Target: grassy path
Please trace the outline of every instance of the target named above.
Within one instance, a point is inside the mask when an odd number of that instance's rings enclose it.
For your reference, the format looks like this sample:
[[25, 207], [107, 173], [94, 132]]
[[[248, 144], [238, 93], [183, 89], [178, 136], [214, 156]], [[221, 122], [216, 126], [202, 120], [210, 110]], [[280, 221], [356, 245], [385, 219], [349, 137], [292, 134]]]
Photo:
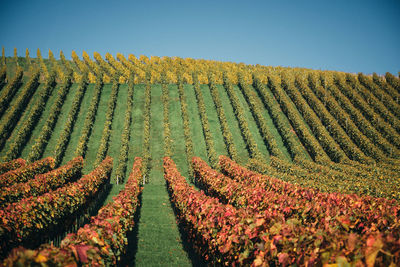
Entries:
[[126, 175], [129, 175], [132, 166], [134, 161], [134, 158], [142, 155], [143, 131], [143, 121], [144, 99], [144, 85], [140, 84], [134, 86], [133, 102], [132, 113], [132, 119], [130, 137], [129, 149], [129, 153], [127, 165], [127, 171]]
[[120, 84], [119, 89], [116, 105], [112, 122], [112, 128], [108, 152], [107, 154], [114, 159], [112, 177], [111, 181], [113, 181], [113, 177], [115, 176], [115, 171], [118, 165], [118, 161], [120, 152], [121, 142], [121, 135], [123, 131], [125, 116], [125, 110], [127, 105], [128, 85], [126, 84]]
[[[104, 202], [104, 205], [111, 201], [113, 197], [117, 195], [125, 186], [126, 178], [124, 183], [118, 184], [114, 183], [113, 177], [114, 177], [118, 162], [121, 144], [121, 134], [123, 130], [125, 116], [125, 112], [127, 101], [127, 91], [128, 87], [127, 84], [120, 84], [113, 118], [112, 123], [112, 127], [108, 152], [107, 154], [113, 158], [113, 169], [110, 182], [111, 182], [110, 189], [109, 193]], [[130, 170], [131, 165], [126, 169]]]
[[32, 108], [37, 101], [37, 98], [39, 98], [39, 94], [43, 88], [43, 84], [40, 84], [33, 95], [29, 103], [26, 107], [21, 116], [19, 121], [16, 126], [12, 129], [12, 132], [9, 138], [0, 153], [0, 157], [4, 156], [7, 152], [9, 148], [10, 144], [12, 144], [14, 141], [19, 130], [24, 122], [27, 118]]
[[[183, 123], [181, 109], [178, 91], [177, 85], [170, 85], [169, 88], [169, 111], [170, 115], [169, 119], [171, 132], [172, 146], [172, 158], [175, 162], [183, 175], [187, 178], [189, 173], [187, 160], [186, 156], [185, 137], [184, 138]], [[162, 144], [162, 139], [160, 144]]]
[[62, 165], [69, 161], [75, 157], [75, 152], [81, 133], [84, 123], [86, 116], [86, 114], [89, 108], [92, 98], [94, 90], [94, 84], [89, 84], [86, 90], [86, 92], [83, 98], [74, 128], [71, 134], [70, 140], [63, 158]]
[[[196, 100], [195, 93], [192, 85], [185, 84], [184, 86], [189, 117], [192, 136], [192, 140], [194, 141], [194, 145], [193, 149], [194, 151], [194, 155], [200, 157], [208, 163], [208, 160], [206, 148], [201, 121]], [[182, 172], [183, 168], [181, 166], [177, 165]], [[187, 176], [183, 171], [182, 175]], [[175, 140], [175, 137], [172, 138]], [[174, 118], [170, 118], [170, 120], [172, 119]]]
[[[275, 125], [268, 111], [264, 106], [260, 98], [258, 98], [254, 99], [258, 102], [260, 107], [262, 107], [262, 113], [267, 126], [270, 130], [276, 141], [280, 149], [286, 157], [287, 162], [288, 161], [292, 161], [290, 154], [287, 147], [285, 145], [283, 139]], [[250, 85], [248, 86], [255, 92], [254, 86]]]
[[246, 147], [246, 143], [245, 143], [241, 134], [241, 131], [239, 127], [238, 121], [235, 115], [227, 93], [223, 86], [217, 85], [218, 91], [223, 109], [226, 117], [227, 122], [229, 126], [234, 142], [237, 151], [237, 155], [240, 160], [240, 163], [246, 163], [249, 158], [249, 153]]
[[35, 143], [36, 138], [39, 136], [46, 121], [49, 116], [51, 108], [54, 103], [60, 89], [61, 84], [57, 84], [57, 86], [53, 89], [52, 94], [49, 98], [45, 106], [45, 108], [40, 119], [38, 123], [33, 131], [30, 139], [22, 151], [21, 156], [22, 158], [26, 159], [28, 155], [30, 152], [31, 148]]
[[211, 95], [210, 90], [208, 85], [201, 85], [200, 87], [202, 91], [203, 96], [206, 108], [206, 111], [209, 122], [211, 132], [213, 137], [215, 150], [217, 154], [217, 156], [222, 155], [228, 155], [224, 140], [222, 134], [217, 112]]
[[[233, 87], [237, 96], [238, 96], [239, 100], [244, 111], [244, 115], [248, 124], [250, 130], [259, 150], [261, 154], [265, 159], [269, 160], [269, 152], [259, 132], [257, 125], [251, 112], [248, 104], [241, 91], [236, 84]], [[220, 90], [223, 90], [222, 85], [219, 85]]]
[[105, 114], [107, 110], [107, 106], [108, 102], [111, 92], [111, 88], [112, 84], [104, 84], [101, 95], [98, 108], [91, 135], [89, 139], [87, 152], [86, 153], [85, 162], [83, 170], [83, 173], [87, 173], [91, 171], [94, 167], [93, 165], [95, 161], [102, 134], [106, 117]]
[[69, 114], [70, 109], [71, 109], [75, 94], [76, 94], [78, 88], [78, 84], [74, 83], [71, 87], [67, 95], [65, 100], [53, 131], [45, 149], [42, 157], [44, 158], [49, 156], [54, 157], [55, 148], [57, 144], [59, 138]]
[[[150, 150], [152, 159], [151, 162], [150, 179], [150, 183], [145, 185], [142, 195], [142, 203], [138, 228], [137, 251], [134, 264], [137, 266], [190, 266], [191, 263], [181, 241], [173, 210], [171, 206], [166, 188], [162, 167], [163, 147], [163, 108], [161, 98], [161, 85], [153, 85], [152, 89], [151, 122]], [[175, 94], [171, 93], [171, 102], [175, 102]]]

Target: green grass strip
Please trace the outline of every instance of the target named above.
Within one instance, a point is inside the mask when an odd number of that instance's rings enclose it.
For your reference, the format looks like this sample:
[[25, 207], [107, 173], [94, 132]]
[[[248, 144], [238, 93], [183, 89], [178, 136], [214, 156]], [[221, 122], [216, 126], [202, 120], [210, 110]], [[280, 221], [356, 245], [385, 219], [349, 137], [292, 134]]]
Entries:
[[46, 103], [53, 90], [55, 86], [55, 73], [51, 72], [42, 89], [41, 89], [39, 97], [23, 122], [21, 127], [18, 130], [16, 137], [10, 145], [7, 150], [7, 152], [2, 161], [8, 161], [15, 158], [19, 157], [22, 150], [29, 140], [34, 129], [41, 117], [46, 105]]
[[[172, 84], [168, 86], [170, 98], [169, 109], [170, 116], [169, 120], [170, 124], [172, 141], [172, 156], [177, 165], [184, 174], [189, 178], [189, 163], [187, 158], [186, 151], [185, 138], [183, 128], [184, 128], [183, 123], [181, 108], [179, 97], [178, 89], [176, 84]], [[191, 99], [193, 100], [195, 106], [195, 100]]]
[[[230, 130], [222, 104], [218, 90], [214, 79], [209, 79], [209, 86], [212, 97], [216, 108], [221, 129], [226, 147], [229, 155], [231, 159], [235, 160], [233, 161], [238, 161], [238, 155], [236, 147], [233, 138], [232, 134]], [[217, 166], [213, 167], [214, 168]]]
[[1, 118], [6, 110], [9, 106], [10, 102], [18, 90], [22, 82], [23, 73], [23, 69], [18, 67], [16, 72], [14, 76], [4, 89], [4, 90], [1, 91], [0, 100], [0, 118]]
[[94, 92], [90, 105], [89, 109], [86, 116], [83, 128], [81, 135], [79, 139], [78, 145], [76, 149], [75, 154], [76, 157], [80, 156], [85, 157], [87, 149], [87, 145], [92, 131], [99, 104], [100, 99], [103, 86], [103, 81], [101, 76], [98, 76], [97, 80], [95, 85]]
[[[208, 162], [207, 158], [207, 151], [203, 133], [201, 121], [198, 108], [194, 88], [194, 86], [190, 84], [186, 84], [184, 85], [186, 100], [188, 107], [188, 112], [192, 137], [195, 142], [193, 149], [194, 156], [198, 156]], [[182, 167], [178, 165], [181, 171], [183, 171]], [[189, 176], [185, 172], [185, 177]], [[171, 139], [175, 140], [175, 137]], [[175, 159], [174, 160], [176, 163]]]
[[[293, 74], [289, 72], [281, 75], [282, 83], [282, 88], [292, 101], [295, 106], [299, 112], [302, 116], [305, 122], [309, 127], [321, 146], [325, 151], [332, 161], [337, 162], [347, 162], [350, 160], [346, 154], [342, 149], [342, 148], [330, 134], [328, 130], [324, 126], [319, 118], [314, 111], [308, 104], [299, 91], [299, 83], [297, 83], [298, 88], [296, 85], [295, 78]], [[355, 147], [354, 148], [357, 152], [352, 155], [353, 157], [357, 156], [356, 160], [365, 161], [371, 160], [365, 156], [363, 152]], [[350, 148], [347, 152], [351, 152]]]
[[262, 160], [261, 152], [259, 151], [258, 146], [254, 139], [249, 127], [248, 123], [245, 117], [243, 108], [241, 105], [240, 101], [233, 88], [233, 87], [227, 76], [225, 72], [223, 77], [224, 81], [224, 86], [234, 109], [235, 115], [239, 123], [239, 126], [241, 130], [242, 136], [245, 141], [251, 157], [257, 159]]
[[171, 157], [172, 155], [172, 146], [171, 133], [169, 121], [169, 93], [167, 81], [165, 71], [162, 75], [162, 92], [163, 114], [163, 125], [164, 147], [164, 156], [167, 157]]
[[0, 126], [0, 150], [3, 148], [7, 140], [11, 134], [13, 129], [20, 119], [24, 109], [28, 104], [39, 85], [40, 72], [37, 68], [32, 75], [30, 79], [24, 86], [22, 90], [11, 107], [2, 119]]
[[326, 88], [333, 94], [338, 102], [347, 102], [346, 106], [342, 105], [342, 107], [349, 108], [357, 108], [368, 121], [390, 142], [400, 149], [400, 136], [392, 126], [387, 122], [378, 114], [374, 112], [373, 108], [366, 102], [358, 92], [357, 93], [359, 84], [357, 81], [353, 80], [354, 84], [352, 86], [347, 83], [344, 77], [338, 74], [334, 74], [334, 82], [335, 86], [330, 86]]
[[108, 106], [106, 114], [106, 120], [104, 125], [103, 132], [98, 151], [96, 157], [95, 163], [94, 165], [96, 166], [102, 162], [105, 158], [107, 154], [108, 150], [112, 127], [112, 122], [118, 94], [119, 89], [119, 85], [118, 81], [114, 76], [114, 81], [113, 81], [111, 94], [108, 102]]
[[285, 156], [283, 152], [279, 147], [270, 129], [266, 123], [266, 121], [263, 116], [260, 104], [257, 101], [257, 97], [255, 92], [251, 91], [249, 85], [245, 83], [242, 73], [241, 75], [240, 73], [238, 79], [239, 83], [239, 87], [243, 94], [246, 100], [249, 105], [251, 112], [255, 120], [259, 130], [264, 142], [268, 149], [271, 155], [275, 156], [281, 159], [285, 159]]
[[129, 149], [128, 166], [132, 166], [134, 158], [138, 156], [142, 155], [142, 151], [143, 145], [142, 146], [143, 138], [143, 121], [144, 99], [144, 84], [136, 84], [134, 88], [134, 92], [133, 97], [134, 104], [132, 110], [132, 118], [131, 129]]
[[79, 114], [79, 110], [88, 85], [87, 80], [87, 73], [84, 73], [81, 81], [79, 82], [77, 90], [72, 103], [72, 106], [69, 112], [66, 123], [63, 125], [63, 129], [59, 137], [55, 148], [54, 157], [56, 161], [56, 166], [59, 166], [64, 156], [67, 147], [70, 140], [70, 137], [77, 119], [77, 115]]
[[283, 111], [291, 123], [294, 129], [298, 135], [303, 144], [312, 157], [314, 161], [320, 163], [324, 163], [328, 164], [331, 160], [322, 147], [316, 138], [308, 127], [301, 115], [291, 100], [286, 94], [284, 90], [282, 89], [280, 80], [280, 78], [272, 74], [268, 76], [269, 88], [270, 88], [281, 107]]
[[[185, 142], [187, 161], [188, 163], [191, 162], [191, 158], [193, 157], [193, 143], [191, 137], [190, 125], [185, 94], [183, 84], [182, 78], [179, 74], [178, 77], [178, 90], [179, 98], [181, 106], [181, 111], [183, 123], [183, 128], [184, 132]], [[193, 170], [191, 164], [188, 164], [189, 170], [189, 174], [191, 180], [193, 177]]]
[[[197, 79], [197, 75], [193, 73], [193, 78], [194, 84], [193, 86], [195, 93], [197, 104], [198, 110], [202, 125], [202, 130], [204, 137], [207, 153], [209, 162], [212, 167], [216, 167], [217, 163], [217, 155], [214, 146], [212, 135], [210, 130], [209, 121], [207, 116], [206, 109], [204, 101], [202, 92], [200, 88], [200, 85]], [[190, 161], [192, 159], [189, 159], [189, 163]]]
[[131, 128], [130, 128], [132, 120], [133, 95], [134, 91], [134, 78], [132, 74], [128, 86], [128, 93], [126, 106], [125, 113], [124, 128], [121, 137], [121, 141], [120, 152], [118, 160], [118, 165], [115, 172], [115, 180], [119, 182], [119, 181], [123, 182], [124, 180], [127, 167], [127, 163], [129, 148], [130, 132]]
[[35, 161], [41, 158], [47, 145], [49, 139], [55, 126], [57, 121], [66, 97], [68, 93], [71, 86], [71, 76], [67, 76], [62, 85], [58, 93], [54, 103], [51, 108], [49, 116], [46, 121], [46, 122], [41, 131], [40, 135], [36, 138], [35, 143], [32, 148], [27, 158], [28, 161], [31, 162]]
[[[151, 87], [151, 119], [150, 139], [151, 167], [149, 173], [149, 183], [145, 184], [142, 196], [137, 239], [137, 251], [134, 264], [136, 266], [188, 266], [192, 265], [184, 248], [180, 236], [173, 210], [171, 205], [163, 176], [162, 158], [163, 154], [163, 114], [163, 106], [160, 104], [162, 100], [162, 86], [157, 84]], [[171, 92], [171, 98], [176, 94]]]
[[143, 113], [144, 122], [143, 133], [143, 150], [142, 154], [143, 162], [143, 166], [144, 182], [149, 182], [149, 175], [151, 159], [150, 152], [150, 127], [151, 121], [150, 123], [151, 115], [151, 86], [150, 79], [151, 81], [150, 73], [146, 73], [146, 81], [144, 97], [145, 95], [145, 101]]
[[262, 100], [272, 119], [281, 136], [293, 159], [298, 158], [310, 159], [309, 155], [291, 126], [289, 121], [282, 111], [277, 101], [268, 87], [261, 83], [260, 79], [257, 76], [253, 74], [253, 86]]

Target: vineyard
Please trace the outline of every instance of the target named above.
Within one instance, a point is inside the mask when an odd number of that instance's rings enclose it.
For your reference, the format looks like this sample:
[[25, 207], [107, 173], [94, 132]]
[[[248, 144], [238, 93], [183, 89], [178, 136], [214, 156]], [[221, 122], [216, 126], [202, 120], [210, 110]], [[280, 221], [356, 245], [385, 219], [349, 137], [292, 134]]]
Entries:
[[103, 57], [96, 51], [91, 58], [85, 51], [80, 58], [74, 50], [69, 61], [61, 51], [57, 60], [51, 50], [45, 59], [38, 48], [35, 58], [31, 58], [27, 48], [25, 57], [19, 57], [15, 48], [13, 57], [6, 57], [3, 49], [0, 68], [0, 266], [204, 266], [400, 266], [400, 78], [390, 73], [369, 75], [295, 68], [276, 67], [186, 58], [112, 55], [108, 53]]

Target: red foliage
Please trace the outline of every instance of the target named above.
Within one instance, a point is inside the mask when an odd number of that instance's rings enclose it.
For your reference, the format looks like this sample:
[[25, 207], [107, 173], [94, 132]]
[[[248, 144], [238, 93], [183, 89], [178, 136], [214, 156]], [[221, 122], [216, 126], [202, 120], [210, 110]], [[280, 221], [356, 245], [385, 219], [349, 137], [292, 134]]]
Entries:
[[10, 186], [16, 183], [25, 182], [33, 178], [37, 174], [44, 173], [49, 171], [55, 167], [55, 160], [50, 157], [40, 160], [36, 161], [30, 164], [7, 172], [0, 175], [0, 188], [7, 186]]
[[8, 205], [7, 208], [0, 210], [0, 247], [2, 253], [7, 248], [14, 247], [37, 232], [60, 223], [67, 217], [87, 204], [90, 199], [96, 194], [101, 187], [109, 178], [112, 168], [112, 158], [108, 157], [90, 173], [84, 176], [76, 182], [67, 184], [65, 186], [36, 197], [31, 197], [23, 199], [18, 202]]
[[136, 158], [130, 175], [124, 189], [117, 196], [113, 198], [114, 201], [109, 203], [98, 211], [98, 215], [91, 218], [91, 223], [87, 224], [83, 227], [79, 229], [77, 233], [69, 234], [61, 243], [60, 248], [46, 244], [34, 251], [22, 248], [14, 249], [10, 255], [4, 262], [5, 266], [11, 266], [14, 264], [28, 265], [39, 262], [49, 265], [58, 265], [79, 266], [83, 265], [98, 266], [109, 266], [116, 265], [119, 259], [120, 255], [124, 253], [127, 246], [127, 232], [132, 230], [134, 223], [134, 215], [139, 204], [139, 195], [142, 189], [140, 183], [142, 176], [142, 162], [141, 158]]
[[66, 164], [56, 169], [51, 171], [44, 174], [39, 174], [35, 176], [35, 178], [30, 180], [26, 182], [13, 184], [13, 185], [8, 187], [4, 187], [0, 194], [0, 207], [6, 206], [9, 204], [31, 196], [37, 196], [45, 193], [49, 191], [49, 190], [53, 190], [74, 179], [81, 176], [81, 171], [83, 167], [83, 157], [77, 157]]
[[[334, 262], [340, 255], [345, 260], [368, 263], [372, 258], [367, 240], [371, 239], [378, 240], [382, 253], [375, 255], [374, 262], [381, 264], [400, 263], [400, 207], [396, 201], [366, 196], [349, 195], [337, 193], [322, 193], [315, 189], [305, 188], [250, 171], [234, 162], [225, 156], [221, 156], [219, 164], [223, 172], [234, 178], [236, 182], [212, 169], [199, 159], [194, 159], [194, 167], [195, 173], [209, 176], [206, 180], [212, 181], [215, 186], [218, 180], [224, 179], [225, 188], [236, 183], [236, 190], [228, 199], [238, 199], [243, 198], [249, 203], [255, 203], [253, 199], [249, 199], [255, 194], [255, 202], [259, 201], [256, 193], [264, 188], [267, 192], [261, 199], [259, 209], [273, 216], [268, 218], [276, 223], [270, 227], [268, 232], [278, 234], [274, 239], [280, 246], [274, 245], [280, 254], [279, 262], [285, 261], [289, 258], [292, 262], [307, 259], [321, 263]], [[225, 192], [220, 189], [213, 188], [210, 192]], [[249, 209], [254, 210], [254, 206], [250, 205]]]
[[16, 159], [6, 162], [0, 164], [0, 175], [6, 172], [17, 169], [18, 168], [23, 167], [26, 165], [26, 161], [23, 159], [20, 158]]

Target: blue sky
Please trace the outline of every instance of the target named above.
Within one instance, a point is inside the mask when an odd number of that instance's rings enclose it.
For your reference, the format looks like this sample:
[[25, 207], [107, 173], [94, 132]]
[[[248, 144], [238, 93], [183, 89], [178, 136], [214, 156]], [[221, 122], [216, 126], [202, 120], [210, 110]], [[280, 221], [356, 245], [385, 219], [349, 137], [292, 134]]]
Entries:
[[24, 56], [26, 47], [30, 50], [31, 57], [35, 57], [37, 48], [41, 49], [44, 58], [50, 48], [57, 57], [61, 49], [68, 58], [74, 49], [81, 57], [83, 49], [91, 56], [96, 51], [103, 55], [108, 52], [114, 55], [118, 52], [125, 54], [188, 57], [277, 66], [304, 67], [308, 68], [370, 73], [375, 72], [383, 74], [387, 71], [397, 74], [400, 68], [400, 0], [389, 1], [351, 0], [322, 1], [306, 0], [258, 1], [254, 0], [230, 1], [187, 1], [170, 0], [166, 1], [73, 1], [41, 0], [33, 1], [15, 0], [7, 1], [1, 0], [0, 21], [0, 45], [5, 47], [7, 56], [12, 56], [14, 46], [18, 49], [19, 55]]

